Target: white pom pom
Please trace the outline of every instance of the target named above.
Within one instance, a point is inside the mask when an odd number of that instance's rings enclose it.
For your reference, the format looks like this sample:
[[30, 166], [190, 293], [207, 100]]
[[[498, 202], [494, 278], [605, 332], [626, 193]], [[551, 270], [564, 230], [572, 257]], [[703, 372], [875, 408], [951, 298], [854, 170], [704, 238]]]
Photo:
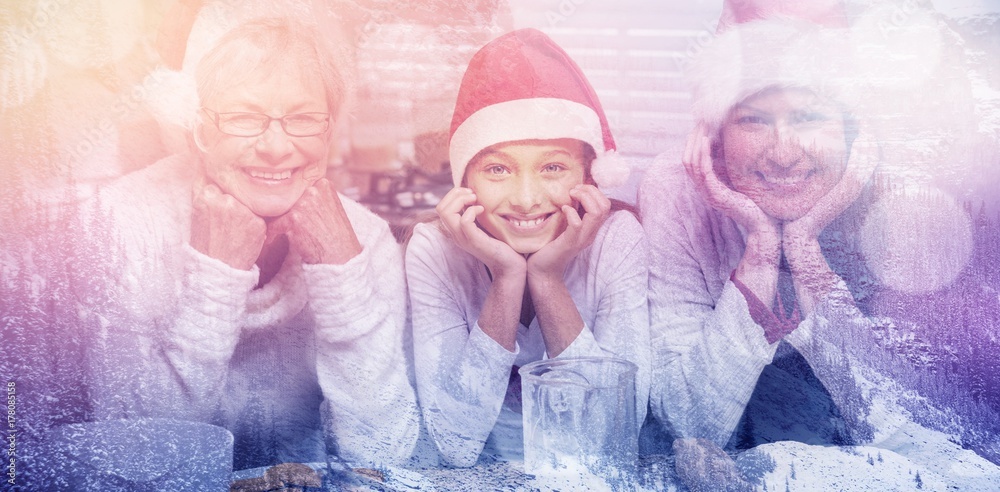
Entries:
[[187, 130], [192, 130], [199, 104], [196, 85], [193, 76], [185, 72], [176, 71], [160, 67], [153, 71], [144, 82], [144, 89], [148, 95], [145, 102], [156, 120], [162, 125], [169, 125]]
[[630, 167], [626, 160], [619, 154], [614, 149], [597, 156], [591, 166], [591, 176], [598, 186], [603, 189], [614, 188], [623, 185], [628, 179], [630, 172]]

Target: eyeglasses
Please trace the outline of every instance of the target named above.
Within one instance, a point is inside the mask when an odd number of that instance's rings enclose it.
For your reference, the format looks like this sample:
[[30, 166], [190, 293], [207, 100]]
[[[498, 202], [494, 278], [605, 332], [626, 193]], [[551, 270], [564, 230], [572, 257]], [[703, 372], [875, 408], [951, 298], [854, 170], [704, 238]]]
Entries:
[[324, 133], [329, 127], [331, 117], [329, 113], [314, 112], [291, 114], [276, 118], [261, 113], [245, 112], [231, 112], [219, 113], [207, 108], [200, 108], [211, 116], [216, 126], [221, 132], [231, 136], [248, 137], [254, 137], [263, 134], [274, 120], [279, 121], [284, 132], [288, 135], [294, 137], [306, 137], [318, 135]]

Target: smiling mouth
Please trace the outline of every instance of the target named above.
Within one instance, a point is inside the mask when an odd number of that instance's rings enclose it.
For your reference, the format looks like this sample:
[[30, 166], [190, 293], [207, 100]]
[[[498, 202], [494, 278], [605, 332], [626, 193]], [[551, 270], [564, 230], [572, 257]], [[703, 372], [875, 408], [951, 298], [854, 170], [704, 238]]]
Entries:
[[532, 218], [522, 218], [507, 216], [503, 218], [516, 230], [528, 230], [538, 228], [548, 220], [553, 214], [550, 213]]
[[253, 178], [275, 181], [281, 181], [292, 178], [293, 170], [287, 170], [276, 172], [263, 171], [254, 169], [249, 169], [245, 171]]
[[775, 176], [757, 172], [760, 179], [769, 185], [780, 187], [795, 187], [808, 180], [813, 175], [813, 171], [810, 171], [788, 176]]

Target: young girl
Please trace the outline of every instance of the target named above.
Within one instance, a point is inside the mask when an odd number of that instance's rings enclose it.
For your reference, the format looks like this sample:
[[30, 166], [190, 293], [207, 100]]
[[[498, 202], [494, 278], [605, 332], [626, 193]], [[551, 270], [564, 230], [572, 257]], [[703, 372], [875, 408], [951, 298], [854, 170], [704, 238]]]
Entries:
[[645, 417], [649, 384], [647, 284], [647, 247], [635, 215], [613, 205], [597, 187], [623, 177], [624, 166], [613, 152], [615, 145], [597, 97], [576, 64], [546, 35], [534, 29], [514, 31], [491, 42], [474, 56], [463, 79], [451, 128], [450, 157], [455, 187], [437, 206], [440, 222], [417, 225], [407, 248], [406, 265], [412, 311], [416, 377], [420, 404], [430, 434], [446, 465], [473, 466], [481, 453], [505, 459], [520, 459], [523, 453], [519, 366], [549, 357], [614, 356], [636, 363], [637, 428]]

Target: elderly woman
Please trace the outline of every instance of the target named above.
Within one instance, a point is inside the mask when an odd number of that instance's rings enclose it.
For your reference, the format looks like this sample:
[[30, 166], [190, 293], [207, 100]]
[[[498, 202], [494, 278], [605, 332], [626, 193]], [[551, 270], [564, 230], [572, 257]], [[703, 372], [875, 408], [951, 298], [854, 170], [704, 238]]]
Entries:
[[99, 418], [151, 415], [204, 421], [224, 426], [234, 433], [236, 469], [293, 461], [323, 461], [329, 451], [355, 463], [399, 463], [411, 454], [419, 425], [414, 393], [407, 376], [403, 345], [406, 301], [401, 252], [386, 223], [356, 203], [338, 195], [325, 176], [336, 120], [345, 98], [347, 70], [315, 30], [290, 20], [253, 21], [229, 32], [203, 58], [195, 71], [200, 106], [193, 136], [197, 153], [173, 156], [123, 178], [99, 195], [99, 213], [112, 229], [112, 261], [116, 263], [108, 308], [100, 309], [108, 327], [94, 358], [95, 406]]
[[[897, 358], [876, 335], [887, 322], [864, 315], [874, 284], [858, 246], [862, 215], [876, 190], [867, 184], [878, 162], [878, 148], [862, 132], [844, 101], [849, 100], [844, 74], [837, 72], [836, 55], [844, 37], [837, 29], [784, 19], [758, 19], [732, 26], [711, 44], [689, 70], [694, 83], [694, 110], [698, 124], [687, 143], [682, 166], [658, 162], [640, 186], [640, 216], [651, 245], [650, 296], [654, 375], [650, 400], [652, 412], [666, 432], [676, 438], [701, 438], [719, 447], [742, 449], [786, 439], [814, 444], [874, 444], [901, 453], [943, 475], [950, 474], [949, 460], [961, 459], [984, 475], [996, 476], [992, 466], [949, 442], [944, 434], [924, 431], [909, 409], [927, 407], [919, 397], [908, 395], [887, 374], [900, 374]], [[688, 439], [675, 444], [681, 464], [687, 455]]]

